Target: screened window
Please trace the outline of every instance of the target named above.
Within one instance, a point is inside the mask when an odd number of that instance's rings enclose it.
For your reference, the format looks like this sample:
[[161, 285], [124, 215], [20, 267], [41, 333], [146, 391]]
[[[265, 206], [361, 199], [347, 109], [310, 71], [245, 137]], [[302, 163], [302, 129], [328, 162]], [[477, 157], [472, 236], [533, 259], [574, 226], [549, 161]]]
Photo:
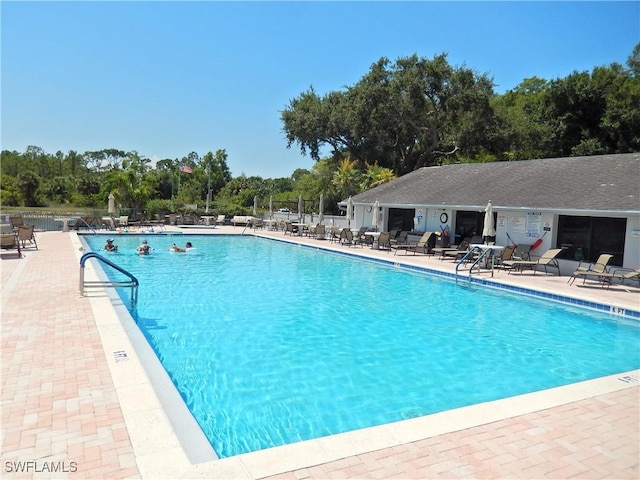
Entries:
[[615, 266], [622, 266], [626, 229], [626, 218], [569, 216], [559, 216], [557, 248], [564, 248], [559, 258], [576, 260], [595, 261], [601, 253], [608, 253], [614, 255], [609, 264]]

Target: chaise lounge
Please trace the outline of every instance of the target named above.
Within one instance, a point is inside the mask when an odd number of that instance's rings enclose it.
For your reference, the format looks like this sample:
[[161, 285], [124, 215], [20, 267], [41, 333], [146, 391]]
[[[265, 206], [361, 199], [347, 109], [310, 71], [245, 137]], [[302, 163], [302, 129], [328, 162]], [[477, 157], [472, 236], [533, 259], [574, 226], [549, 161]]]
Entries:
[[567, 283], [572, 286], [577, 277], [583, 277], [583, 285], [588, 277], [597, 277], [602, 274], [607, 273], [607, 266], [613, 255], [609, 254], [601, 254], [595, 262], [582, 266], [582, 261], [578, 266], [569, 279]]
[[545, 273], [549, 273], [547, 269], [550, 268], [555, 268], [560, 276], [559, 264], [556, 258], [558, 254], [563, 250], [561, 249], [550, 249], [543, 254], [538, 260], [512, 260], [503, 262], [504, 265], [509, 268], [509, 274], [516, 270], [521, 272], [526, 268], [532, 268], [535, 276], [535, 274], [539, 266], [544, 268]]

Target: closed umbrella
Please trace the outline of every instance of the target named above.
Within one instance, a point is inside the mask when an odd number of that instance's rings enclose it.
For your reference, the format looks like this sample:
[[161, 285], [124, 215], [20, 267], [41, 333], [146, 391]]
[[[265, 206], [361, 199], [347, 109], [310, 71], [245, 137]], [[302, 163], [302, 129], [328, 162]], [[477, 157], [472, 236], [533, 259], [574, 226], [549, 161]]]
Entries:
[[115, 202], [115, 195], [114, 197], [113, 193], [110, 193], [108, 199], [108, 213], [109, 215], [114, 214], [116, 213]]
[[271, 194], [269, 204], [269, 218], [270, 220], [273, 219], [273, 197]]
[[257, 215], [258, 203], [258, 199], [257, 194], [255, 197], [254, 195], [253, 208], [253, 212], [252, 212], [254, 217], [258, 216]]
[[304, 203], [301, 195], [300, 194], [298, 204], [298, 208], [299, 222], [302, 223], [303, 221], [303, 217]]
[[376, 200], [373, 206], [373, 211], [372, 226], [377, 230], [379, 222], [379, 211], [380, 205], [378, 200]]
[[321, 224], [323, 223], [324, 217], [323, 213], [324, 207], [324, 203], [323, 194], [320, 194], [319, 207], [319, 216], [318, 223]]
[[495, 228], [493, 212], [493, 206], [491, 201], [489, 201], [485, 209], [484, 223], [482, 235], [486, 242], [488, 241], [488, 237], [495, 237], [496, 233]]
[[352, 198], [351, 196], [350, 196], [347, 201], [346, 213], [348, 220], [348, 225], [350, 228], [350, 222], [352, 218], [353, 203]]

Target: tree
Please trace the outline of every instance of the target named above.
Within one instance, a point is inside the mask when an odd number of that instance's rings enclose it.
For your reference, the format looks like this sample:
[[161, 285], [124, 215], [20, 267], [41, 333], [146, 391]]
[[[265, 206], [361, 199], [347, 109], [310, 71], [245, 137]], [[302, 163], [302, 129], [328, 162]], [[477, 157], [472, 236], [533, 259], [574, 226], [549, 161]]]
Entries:
[[25, 206], [40, 206], [41, 204], [39, 199], [38, 190], [40, 186], [40, 180], [39, 176], [32, 172], [27, 171], [19, 174], [17, 178], [18, 182], [18, 187], [20, 190]]
[[334, 175], [333, 180], [333, 184], [341, 194], [343, 199], [344, 199], [353, 194], [358, 193], [358, 186], [360, 179], [360, 173], [356, 168], [356, 162], [351, 160], [349, 158], [345, 158], [341, 163]]
[[446, 55], [442, 54], [430, 60], [415, 55], [399, 59], [394, 63], [383, 57], [371, 66], [370, 71], [344, 92], [332, 92], [320, 98], [312, 88], [291, 101], [281, 115], [289, 147], [297, 142], [303, 154], [309, 153], [317, 161], [321, 147], [326, 144], [332, 148], [334, 156], [339, 158], [348, 154], [360, 169], [365, 169], [365, 163], [376, 163], [382, 167], [390, 168], [395, 174], [403, 174], [416, 168], [442, 163], [444, 158], [459, 151], [468, 154], [491, 146], [485, 143], [492, 129], [497, 127], [490, 100], [493, 95], [492, 82], [486, 75], [479, 75], [465, 67], [454, 68], [447, 63]]

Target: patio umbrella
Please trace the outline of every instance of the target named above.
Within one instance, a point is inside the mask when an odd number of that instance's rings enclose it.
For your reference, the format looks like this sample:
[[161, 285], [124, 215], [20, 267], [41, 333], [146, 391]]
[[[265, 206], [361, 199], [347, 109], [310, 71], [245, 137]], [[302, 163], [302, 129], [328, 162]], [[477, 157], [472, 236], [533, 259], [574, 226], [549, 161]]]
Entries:
[[493, 202], [489, 201], [485, 209], [484, 223], [482, 235], [486, 242], [488, 237], [495, 237], [496, 233], [495, 228], [493, 213], [493, 208], [492, 203]]
[[372, 226], [377, 230], [379, 222], [379, 211], [380, 205], [378, 200], [376, 200], [373, 206], [373, 211]]
[[324, 207], [324, 203], [323, 194], [320, 194], [319, 207], [319, 216], [318, 223], [321, 224], [323, 223], [324, 217], [323, 213]]
[[303, 217], [304, 203], [301, 195], [299, 196], [298, 205], [298, 210], [299, 222], [302, 223], [303, 219]]
[[114, 214], [116, 213], [115, 202], [115, 195], [114, 197], [113, 193], [110, 193], [108, 199], [108, 213], [109, 215]]
[[347, 201], [346, 213], [348, 220], [348, 224], [350, 228], [350, 222], [352, 218], [353, 203], [352, 198], [350, 195]]
[[273, 197], [271, 194], [269, 202], [269, 218], [270, 220], [273, 219]]
[[258, 216], [257, 215], [258, 203], [258, 199], [257, 194], [255, 197], [254, 195], [253, 208], [253, 212], [252, 212], [254, 217]]

